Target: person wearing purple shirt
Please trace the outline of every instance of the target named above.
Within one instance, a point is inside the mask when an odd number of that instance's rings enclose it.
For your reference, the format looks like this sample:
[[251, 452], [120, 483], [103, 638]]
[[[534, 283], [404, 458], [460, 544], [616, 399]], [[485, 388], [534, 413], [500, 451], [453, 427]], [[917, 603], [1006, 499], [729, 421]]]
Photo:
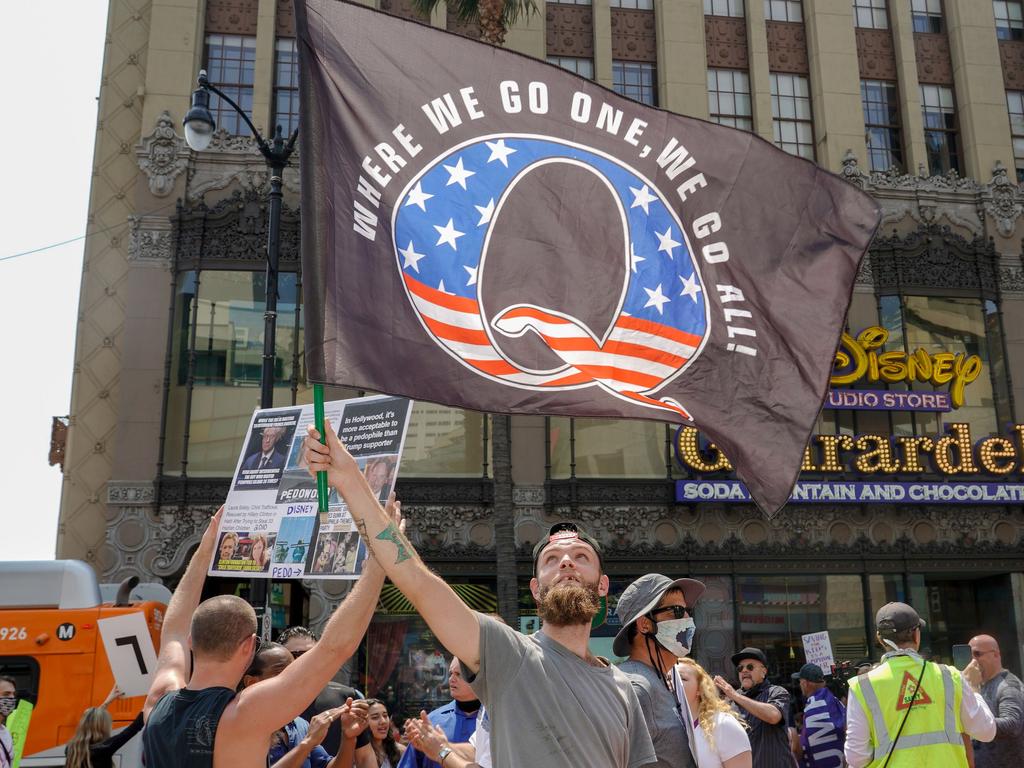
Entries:
[[792, 676], [798, 681], [805, 700], [803, 723], [800, 734], [801, 765], [810, 768], [842, 768], [844, 761], [843, 753], [846, 731], [846, 708], [826, 687], [822, 669], [817, 665], [808, 663]]

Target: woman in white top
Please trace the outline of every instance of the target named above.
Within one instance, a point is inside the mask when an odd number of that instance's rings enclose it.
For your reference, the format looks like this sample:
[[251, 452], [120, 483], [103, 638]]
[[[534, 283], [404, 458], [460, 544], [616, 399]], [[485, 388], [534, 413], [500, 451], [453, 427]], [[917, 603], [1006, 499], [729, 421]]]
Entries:
[[694, 746], [699, 768], [752, 768], [751, 746], [743, 723], [725, 701], [720, 698], [713, 680], [703, 668], [690, 658], [681, 658], [677, 666], [690, 713], [693, 718]]

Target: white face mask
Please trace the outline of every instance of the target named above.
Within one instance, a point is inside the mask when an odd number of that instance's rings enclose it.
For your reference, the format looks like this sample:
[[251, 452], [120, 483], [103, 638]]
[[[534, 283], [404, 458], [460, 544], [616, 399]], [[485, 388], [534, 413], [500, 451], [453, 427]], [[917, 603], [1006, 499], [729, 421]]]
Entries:
[[688, 656], [693, 644], [695, 632], [695, 621], [690, 617], [675, 619], [658, 622], [655, 639], [664, 648], [678, 657]]

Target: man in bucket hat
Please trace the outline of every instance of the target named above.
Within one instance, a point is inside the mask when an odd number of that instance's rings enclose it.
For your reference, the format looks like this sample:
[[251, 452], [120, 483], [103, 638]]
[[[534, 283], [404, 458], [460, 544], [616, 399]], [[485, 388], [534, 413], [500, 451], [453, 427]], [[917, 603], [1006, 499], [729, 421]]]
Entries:
[[692, 647], [695, 630], [692, 608], [705, 589], [704, 583], [685, 578], [673, 580], [660, 574], [646, 574], [627, 586], [619, 598], [617, 609], [622, 625], [612, 645], [616, 656], [629, 656], [619, 667], [630, 679], [639, 700], [656, 751], [658, 768], [693, 768], [695, 763], [688, 741], [688, 734], [678, 710], [678, 698], [669, 689], [666, 678], [671, 672], [678, 658], [688, 655]]
[[924, 622], [913, 607], [901, 602], [890, 602], [880, 608], [876, 615], [876, 641], [887, 649], [880, 664], [869, 673], [851, 680], [848, 704], [848, 732], [844, 751], [849, 768], [931, 765], [953, 768], [966, 768], [968, 764], [963, 733], [981, 742], [992, 741], [996, 731], [995, 720], [980, 694], [981, 671], [975, 659], [962, 672], [953, 667], [929, 662], [919, 653]]
[[759, 649], [748, 647], [733, 655], [731, 659], [736, 667], [741, 689], [736, 689], [721, 676], [716, 676], [714, 681], [725, 697], [730, 700], [748, 726], [753, 760], [753, 768], [793, 768], [795, 764], [787, 734], [785, 717], [790, 705], [790, 695], [786, 689], [767, 681], [767, 656]]

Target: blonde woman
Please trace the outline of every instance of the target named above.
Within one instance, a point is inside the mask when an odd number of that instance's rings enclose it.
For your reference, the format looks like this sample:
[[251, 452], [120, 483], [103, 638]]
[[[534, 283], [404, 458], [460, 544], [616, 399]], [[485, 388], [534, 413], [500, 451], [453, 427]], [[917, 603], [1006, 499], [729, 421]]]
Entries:
[[699, 768], [752, 768], [751, 746], [743, 723], [725, 701], [719, 697], [718, 691], [710, 675], [691, 658], [682, 658], [676, 665], [693, 722], [695, 741], [694, 746]]
[[106, 699], [99, 707], [91, 707], [85, 710], [75, 733], [68, 743], [66, 749], [66, 768], [112, 768], [114, 754], [144, 727], [141, 711], [133, 722], [117, 734], [112, 736], [112, 718], [107, 709], [110, 703], [122, 695], [120, 690], [115, 686]]

